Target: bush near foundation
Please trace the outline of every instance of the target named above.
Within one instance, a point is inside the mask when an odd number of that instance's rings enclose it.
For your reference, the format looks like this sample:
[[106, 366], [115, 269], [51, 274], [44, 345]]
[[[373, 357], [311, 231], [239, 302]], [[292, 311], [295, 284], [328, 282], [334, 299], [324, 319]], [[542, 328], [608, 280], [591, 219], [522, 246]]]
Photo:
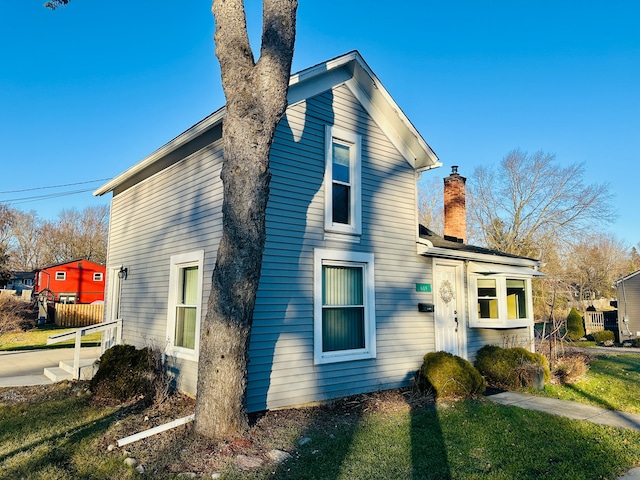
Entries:
[[480, 394], [485, 390], [486, 386], [483, 378], [473, 365], [466, 360], [462, 358], [443, 351], [427, 353], [417, 376], [417, 385], [419, 390], [424, 393], [432, 393], [437, 399], [444, 398], [462, 398]]
[[93, 397], [108, 400], [126, 401], [136, 398], [143, 397], [145, 405], [153, 402], [155, 390], [154, 385], [155, 375], [151, 349], [147, 348], [137, 349], [133, 346], [123, 344], [114, 346], [105, 351], [99, 361], [99, 368], [90, 383], [90, 388]]
[[613, 331], [608, 330], [604, 330], [596, 332], [595, 332], [589, 335], [592, 337], [595, 342], [599, 343], [603, 343], [607, 341], [609, 341], [613, 342], [615, 339], [615, 335]]
[[543, 355], [530, 352], [523, 348], [519, 347], [504, 349], [497, 346], [487, 345], [478, 351], [475, 362], [475, 366], [484, 377], [488, 385], [499, 388], [512, 389], [530, 388], [534, 386], [535, 374], [543, 373], [544, 381], [548, 382], [550, 378], [550, 372], [547, 360]]

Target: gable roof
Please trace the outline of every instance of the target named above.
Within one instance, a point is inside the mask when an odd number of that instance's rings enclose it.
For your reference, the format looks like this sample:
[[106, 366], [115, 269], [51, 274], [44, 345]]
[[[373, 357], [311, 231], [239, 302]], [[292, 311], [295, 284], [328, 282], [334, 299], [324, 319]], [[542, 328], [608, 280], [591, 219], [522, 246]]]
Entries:
[[638, 270], [625, 276], [619, 279], [615, 282], [616, 286], [621, 283], [631, 279], [639, 274], [640, 274], [640, 270]]
[[[344, 84], [358, 100], [410, 165], [418, 171], [441, 166], [437, 156], [402, 111], [364, 60], [358, 51], [353, 51], [293, 74], [290, 78], [288, 96], [288, 105], [292, 105], [337, 86]], [[100, 187], [93, 192], [97, 197], [112, 191], [116, 194], [176, 162], [188, 155], [221, 138], [225, 107], [222, 107], [167, 143], [147, 157]]]
[[[459, 242], [448, 240], [444, 238], [422, 225], [419, 225], [419, 237], [421, 241], [419, 244], [422, 248], [420, 253], [424, 256], [429, 256], [467, 260], [485, 263], [497, 264], [511, 266], [535, 268], [540, 267], [540, 261], [535, 259], [501, 252], [496, 250], [466, 244]], [[503, 267], [500, 271], [493, 271], [485, 266], [470, 262], [470, 267], [478, 273], [484, 274], [497, 273], [511, 273]], [[536, 270], [531, 270], [530, 274], [535, 275], [544, 275]]]
[[100, 267], [105, 268], [102, 264], [89, 260], [82, 258], [78, 258], [76, 259], [56, 264], [50, 265], [35, 269], [34, 272], [37, 272], [49, 269], [51, 268], [60, 267], [73, 264], [75, 263], [84, 262]]

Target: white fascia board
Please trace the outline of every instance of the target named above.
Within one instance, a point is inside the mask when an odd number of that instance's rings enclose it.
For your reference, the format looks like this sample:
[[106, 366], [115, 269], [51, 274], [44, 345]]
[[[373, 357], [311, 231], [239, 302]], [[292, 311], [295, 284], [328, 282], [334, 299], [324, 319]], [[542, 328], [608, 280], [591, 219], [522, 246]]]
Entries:
[[411, 166], [418, 171], [434, 168], [442, 165], [437, 156], [415, 128], [358, 52], [354, 51], [297, 73], [291, 77], [288, 97], [289, 105], [296, 103], [342, 84], [348, 88]]
[[534, 269], [538, 267], [540, 262], [536, 260], [523, 258], [504, 257], [495, 255], [449, 249], [440, 247], [431, 247], [421, 242], [423, 246], [420, 250], [422, 256], [435, 257], [474, 261], [502, 265], [516, 266]]
[[521, 266], [499, 264], [499, 265], [494, 262], [490, 264], [486, 263], [469, 262], [468, 268], [470, 273], [474, 273], [482, 275], [505, 274], [522, 274], [534, 276], [545, 276], [544, 274], [532, 268]]
[[346, 83], [350, 90], [385, 133], [413, 168], [419, 171], [441, 166], [439, 159], [391, 96], [377, 77], [364, 61], [361, 56], [357, 54], [355, 61], [353, 81]]
[[211, 128], [221, 122], [224, 116], [226, 109], [223, 107], [218, 110], [179, 135], [139, 162], [111, 180], [93, 192], [93, 196], [101, 196], [113, 190], [119, 185], [126, 181], [171, 152], [182, 146]]
[[[288, 99], [289, 106], [342, 84], [348, 87], [413, 168], [419, 171], [442, 166], [438, 158], [365, 62], [359, 52], [354, 51], [309, 68], [290, 76]], [[224, 106], [157, 150], [147, 157], [94, 191], [93, 196], [100, 196], [111, 191], [169, 153], [185, 144], [222, 121], [225, 113]]]
[[632, 278], [639, 274], [640, 274], [640, 270], [637, 271], [632, 273], [626, 276], [619, 279], [614, 283], [617, 285], [618, 285], [623, 282], [627, 281]]

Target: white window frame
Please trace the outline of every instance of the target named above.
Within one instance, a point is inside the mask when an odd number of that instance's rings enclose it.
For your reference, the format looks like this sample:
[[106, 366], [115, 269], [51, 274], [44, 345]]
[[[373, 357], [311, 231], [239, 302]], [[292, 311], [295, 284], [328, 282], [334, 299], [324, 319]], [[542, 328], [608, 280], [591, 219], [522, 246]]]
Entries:
[[[486, 275], [470, 273], [468, 282], [469, 286], [469, 295], [470, 327], [474, 328], [494, 328], [503, 329], [529, 327], [533, 325], [533, 309], [531, 276], [512, 274], [496, 274]], [[496, 281], [496, 289], [498, 309], [498, 318], [480, 318], [478, 314], [478, 279], [491, 279]], [[508, 319], [507, 294], [507, 280], [524, 280], [525, 284], [525, 289], [527, 314], [526, 318]]]
[[103, 273], [101, 272], [94, 272], [93, 275], [93, 281], [96, 282], [101, 282], [103, 279]]
[[[376, 358], [375, 275], [374, 268], [374, 254], [370, 253], [323, 249], [314, 249], [314, 364], [323, 364]], [[322, 314], [323, 310], [322, 293], [322, 265], [338, 265], [363, 267], [363, 273], [364, 329], [365, 348], [360, 349], [326, 352], [322, 352]]]
[[[362, 230], [361, 223], [361, 139], [360, 135], [328, 125], [325, 128], [325, 231], [342, 234], [360, 235]], [[333, 142], [350, 146], [350, 224], [333, 223]]]
[[[170, 261], [169, 291], [168, 298], [167, 325], [167, 346], [166, 351], [168, 355], [190, 360], [198, 360], [201, 322], [203, 279], [204, 250], [175, 255], [171, 256]], [[180, 289], [180, 273], [181, 269], [193, 266], [198, 266], [198, 280], [196, 310], [195, 341], [193, 350], [188, 348], [175, 345], [176, 308], [178, 304], [178, 300]]]
[[56, 281], [65, 281], [66, 279], [66, 272], [64, 271], [56, 271], [55, 273], [55, 277], [54, 277]]

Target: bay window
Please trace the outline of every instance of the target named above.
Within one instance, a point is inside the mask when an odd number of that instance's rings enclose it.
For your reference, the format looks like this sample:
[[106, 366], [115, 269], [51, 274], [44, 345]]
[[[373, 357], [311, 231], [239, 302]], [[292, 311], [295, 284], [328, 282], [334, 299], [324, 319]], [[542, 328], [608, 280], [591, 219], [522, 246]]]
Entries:
[[533, 313], [531, 293], [531, 277], [518, 277], [508, 274], [477, 275], [472, 273], [469, 277], [470, 307], [470, 327], [497, 328], [515, 328], [533, 325]]

